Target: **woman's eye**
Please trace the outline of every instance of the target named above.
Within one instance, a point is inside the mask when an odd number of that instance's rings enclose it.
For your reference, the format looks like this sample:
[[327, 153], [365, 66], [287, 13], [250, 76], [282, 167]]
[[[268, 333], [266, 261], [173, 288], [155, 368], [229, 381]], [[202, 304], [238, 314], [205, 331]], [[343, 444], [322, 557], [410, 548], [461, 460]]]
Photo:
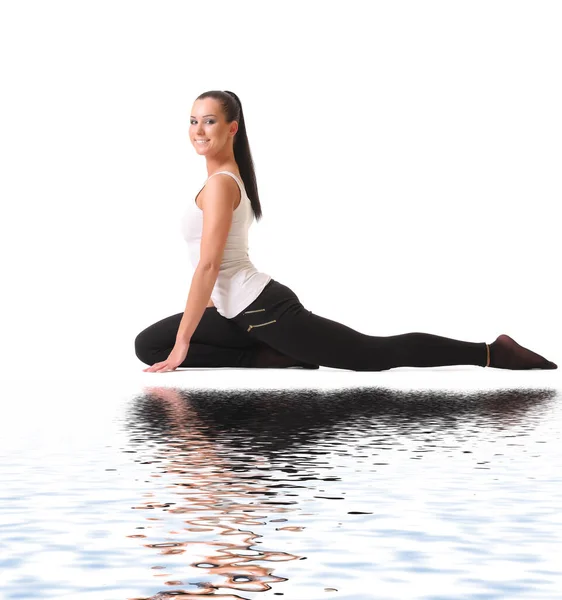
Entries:
[[[214, 124], [214, 120], [207, 120], [206, 123], [210, 124]], [[191, 123], [192, 125], [196, 123], [195, 121], [191, 121]]]

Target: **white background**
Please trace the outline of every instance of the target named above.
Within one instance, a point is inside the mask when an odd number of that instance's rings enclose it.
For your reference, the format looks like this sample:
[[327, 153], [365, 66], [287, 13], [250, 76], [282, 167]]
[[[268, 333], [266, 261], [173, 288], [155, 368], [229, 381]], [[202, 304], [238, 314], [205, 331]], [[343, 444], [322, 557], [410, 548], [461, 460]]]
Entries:
[[74, 1], [7, 1], [0, 4], [0, 115], [2, 298], [2, 372], [39, 376], [54, 372], [136, 372], [145, 367], [134, 355], [134, 336], [153, 322], [184, 309], [193, 272], [179, 228], [180, 217], [207, 177], [206, 165], [188, 140], [189, 117], [195, 97], [209, 89], [233, 90], [242, 101], [264, 217], [250, 228], [250, 257], [257, 268], [293, 289], [308, 310], [374, 336], [420, 331], [480, 342], [505, 334], [561, 364], [560, 217], [562, 147], [561, 4], [554, 1], [295, 2]]

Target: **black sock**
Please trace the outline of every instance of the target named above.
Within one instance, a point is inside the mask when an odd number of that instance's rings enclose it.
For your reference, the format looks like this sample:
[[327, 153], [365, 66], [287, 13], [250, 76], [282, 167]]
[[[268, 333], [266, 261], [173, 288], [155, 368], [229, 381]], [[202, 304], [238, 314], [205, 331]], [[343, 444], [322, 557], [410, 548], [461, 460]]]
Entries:
[[502, 334], [490, 345], [490, 367], [515, 370], [540, 369], [556, 369], [557, 365], [538, 354], [520, 345], [509, 336]]

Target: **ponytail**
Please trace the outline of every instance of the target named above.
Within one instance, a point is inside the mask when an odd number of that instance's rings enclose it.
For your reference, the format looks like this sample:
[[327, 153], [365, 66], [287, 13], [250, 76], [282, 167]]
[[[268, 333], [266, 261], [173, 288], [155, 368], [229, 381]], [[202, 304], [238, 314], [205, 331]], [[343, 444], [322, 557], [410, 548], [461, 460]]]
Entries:
[[197, 100], [209, 97], [213, 98], [220, 103], [227, 123], [234, 121], [238, 121], [238, 129], [234, 137], [233, 145], [234, 157], [238, 166], [244, 185], [247, 194], [250, 200], [255, 219], [259, 221], [262, 216], [261, 203], [260, 203], [254, 166], [247, 135], [241, 101], [234, 92], [228, 91], [213, 90], [205, 92], [198, 97]]

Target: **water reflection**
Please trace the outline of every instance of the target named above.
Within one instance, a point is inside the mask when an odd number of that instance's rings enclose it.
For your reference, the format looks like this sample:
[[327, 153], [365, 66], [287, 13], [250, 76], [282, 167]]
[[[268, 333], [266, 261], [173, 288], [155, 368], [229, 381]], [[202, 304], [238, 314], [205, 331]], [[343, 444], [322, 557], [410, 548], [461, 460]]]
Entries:
[[[454, 486], [455, 474], [471, 469], [491, 469], [491, 464], [524, 445], [551, 408], [558, 393], [553, 389], [513, 389], [468, 393], [433, 391], [402, 391], [374, 388], [332, 391], [304, 390], [245, 391], [189, 390], [150, 386], [134, 402], [126, 420], [132, 449], [140, 455], [138, 462], [155, 465], [154, 477], [165, 477], [173, 494], [173, 503], [169, 497], [137, 503], [136, 510], [148, 511], [146, 529], [154, 528], [154, 522], [175, 518], [173, 529], [166, 532], [167, 540], [144, 544], [162, 556], [186, 554], [185, 568], [196, 569], [194, 577], [174, 576], [168, 572], [159, 574], [165, 585], [180, 587], [149, 598], [195, 598], [207, 593], [220, 598], [254, 598], [246, 594], [266, 591], [290, 578], [277, 575], [278, 563], [306, 560], [311, 550], [308, 538], [300, 538], [301, 551], [289, 535], [304, 535], [305, 525], [289, 525], [290, 517], [322, 517], [315, 501], [349, 501], [346, 491], [333, 490], [330, 483], [352, 478], [354, 466], [377, 482], [386, 468], [385, 481], [393, 477], [403, 479], [416, 474], [414, 461], [449, 460], [450, 485]], [[373, 488], [364, 480], [359, 487], [372, 494], [365, 506], [342, 506], [344, 515], [388, 516], [392, 496], [400, 492]], [[341, 521], [328, 524], [337, 540], [332, 551], [335, 559], [346, 547]], [[266, 551], [258, 546], [264, 542], [286, 544]], [[415, 552], [400, 553], [400, 560], [412, 563]], [[364, 565], [354, 563], [356, 569], [372, 567], [367, 559]], [[366, 592], [346, 597], [373, 597]], [[157, 564], [154, 570], [171, 570]], [[232, 590], [233, 594], [219, 592], [224, 588]], [[143, 533], [130, 536], [145, 539]]]

